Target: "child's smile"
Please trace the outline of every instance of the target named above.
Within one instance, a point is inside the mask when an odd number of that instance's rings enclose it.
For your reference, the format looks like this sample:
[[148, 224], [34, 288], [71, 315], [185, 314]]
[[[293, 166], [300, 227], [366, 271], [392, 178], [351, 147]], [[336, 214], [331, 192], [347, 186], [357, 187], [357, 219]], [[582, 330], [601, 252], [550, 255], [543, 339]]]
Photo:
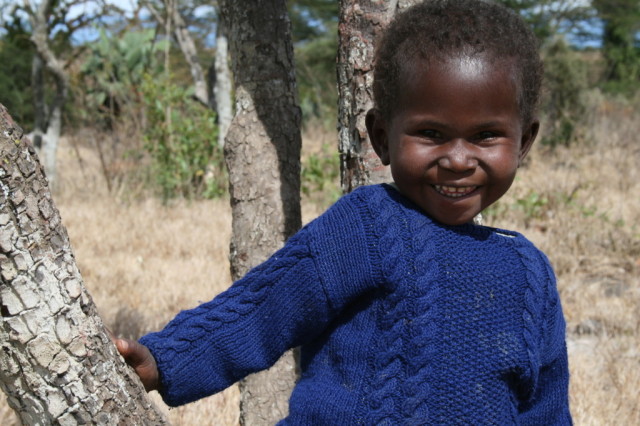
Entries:
[[462, 197], [471, 193], [477, 188], [476, 186], [466, 187], [447, 186], [439, 185], [433, 185], [436, 191], [445, 196], [456, 198]]
[[483, 56], [463, 57], [416, 64], [415, 69], [404, 73], [404, 83], [388, 122], [375, 113], [369, 115], [367, 122], [373, 143], [383, 162], [391, 165], [392, 174], [398, 189], [434, 219], [445, 224], [458, 225], [471, 221], [475, 215], [500, 198], [510, 187], [520, 162], [528, 152], [537, 132], [537, 121], [523, 128], [518, 102], [518, 87], [511, 64], [504, 60], [497, 63]]

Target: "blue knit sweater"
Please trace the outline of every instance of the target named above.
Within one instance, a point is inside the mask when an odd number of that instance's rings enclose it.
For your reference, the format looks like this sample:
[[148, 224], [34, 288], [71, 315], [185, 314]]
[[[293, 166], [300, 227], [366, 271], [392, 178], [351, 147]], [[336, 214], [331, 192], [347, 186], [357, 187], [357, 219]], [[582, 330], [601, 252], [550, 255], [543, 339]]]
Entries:
[[144, 336], [140, 341], [151, 350], [159, 366], [164, 401], [173, 406], [187, 403], [222, 390], [248, 374], [269, 367], [289, 348], [300, 346], [302, 375], [291, 396], [289, 416], [281, 423], [294, 425], [417, 424], [506, 425], [510, 424], [555, 425], [572, 424], [568, 406], [568, 371], [565, 338], [565, 324], [551, 268], [545, 256], [520, 234], [474, 225], [446, 226], [434, 222], [389, 185], [362, 187], [338, 201], [331, 209], [293, 236], [281, 250], [210, 302], [181, 313], [161, 331]]

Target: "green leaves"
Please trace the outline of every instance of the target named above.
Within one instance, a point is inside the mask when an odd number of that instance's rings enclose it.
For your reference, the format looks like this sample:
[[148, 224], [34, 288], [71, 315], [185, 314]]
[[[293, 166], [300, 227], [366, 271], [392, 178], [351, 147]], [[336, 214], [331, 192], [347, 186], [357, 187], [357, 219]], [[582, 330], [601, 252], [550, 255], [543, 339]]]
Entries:
[[640, 3], [636, 0], [594, 0], [593, 4], [604, 23], [602, 46], [606, 65], [604, 88], [610, 92], [621, 93], [634, 93], [638, 88], [640, 80], [640, 41], [637, 36], [640, 29]]
[[151, 30], [130, 31], [119, 37], [113, 37], [101, 28], [99, 40], [90, 45], [90, 52], [80, 70], [89, 82], [87, 89], [87, 95], [93, 105], [99, 108], [108, 98], [121, 105], [129, 103], [131, 95], [136, 93], [136, 88], [142, 84], [145, 73], [157, 76], [161, 70], [156, 55], [165, 48], [166, 41], [155, 42], [155, 32]]
[[588, 88], [587, 69], [588, 65], [579, 53], [571, 49], [563, 39], [558, 39], [543, 50], [545, 67], [545, 82], [546, 88], [543, 99], [543, 111], [545, 115], [546, 128], [542, 138], [542, 143], [552, 146], [570, 144], [575, 138], [576, 132], [579, 128], [585, 112], [585, 107], [582, 97]]
[[142, 89], [146, 109], [147, 125], [145, 131], [145, 149], [150, 155], [152, 160], [151, 173], [164, 201], [177, 197], [194, 198], [213, 198], [223, 195], [226, 191], [227, 181], [222, 150], [217, 144], [217, 127], [215, 113], [191, 98], [184, 89], [165, 78], [154, 78], [148, 74], [144, 78]]

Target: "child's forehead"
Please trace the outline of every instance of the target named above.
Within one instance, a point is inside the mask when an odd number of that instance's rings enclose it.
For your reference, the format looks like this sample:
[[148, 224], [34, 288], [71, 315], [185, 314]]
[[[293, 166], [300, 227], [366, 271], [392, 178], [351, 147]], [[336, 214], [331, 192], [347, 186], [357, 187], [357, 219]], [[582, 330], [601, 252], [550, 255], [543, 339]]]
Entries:
[[388, 119], [410, 108], [424, 109], [435, 106], [442, 111], [446, 109], [445, 104], [449, 106], [455, 105], [459, 109], [469, 106], [487, 109], [489, 105], [500, 100], [500, 105], [511, 104], [522, 120], [521, 102], [520, 101], [522, 90], [518, 74], [512, 61], [498, 60], [486, 55], [456, 55], [441, 58], [437, 61], [433, 59], [417, 62], [412, 67], [400, 80], [394, 100], [390, 107]]
[[457, 54], [434, 56], [430, 58], [416, 58], [400, 69], [402, 74], [401, 81], [408, 82], [414, 82], [424, 78], [428, 78], [428, 74], [433, 73], [445, 74], [458, 79], [467, 79], [471, 80], [490, 79], [494, 78], [496, 74], [500, 74], [506, 78], [505, 83], [517, 83], [517, 68], [516, 61], [511, 58], [500, 58], [484, 53], [477, 54], [457, 53]]

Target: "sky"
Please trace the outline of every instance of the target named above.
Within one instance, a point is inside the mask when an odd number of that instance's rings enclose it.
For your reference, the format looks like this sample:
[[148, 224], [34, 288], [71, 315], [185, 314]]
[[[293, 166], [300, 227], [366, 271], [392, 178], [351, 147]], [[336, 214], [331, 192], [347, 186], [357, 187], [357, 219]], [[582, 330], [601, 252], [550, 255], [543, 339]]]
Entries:
[[[137, 2], [134, 0], [108, 0], [107, 3], [114, 5], [120, 8], [126, 12], [131, 13], [134, 9]], [[69, 14], [74, 17], [87, 11], [87, 9], [91, 10], [95, 10], [95, 7], [91, 7], [93, 3], [89, 2], [88, 3], [74, 7]]]
[[[98, 39], [99, 35], [99, 31], [92, 27], [88, 27], [79, 30], [74, 33], [74, 41], [78, 43], [84, 43], [88, 41], [92, 41]], [[118, 7], [124, 11], [126, 17], [132, 17], [134, 11], [136, 7], [136, 0], [107, 0], [107, 3]], [[91, 2], [86, 4], [76, 6], [70, 10], [69, 17], [72, 19], [83, 14], [94, 12], [97, 8], [96, 4]]]

